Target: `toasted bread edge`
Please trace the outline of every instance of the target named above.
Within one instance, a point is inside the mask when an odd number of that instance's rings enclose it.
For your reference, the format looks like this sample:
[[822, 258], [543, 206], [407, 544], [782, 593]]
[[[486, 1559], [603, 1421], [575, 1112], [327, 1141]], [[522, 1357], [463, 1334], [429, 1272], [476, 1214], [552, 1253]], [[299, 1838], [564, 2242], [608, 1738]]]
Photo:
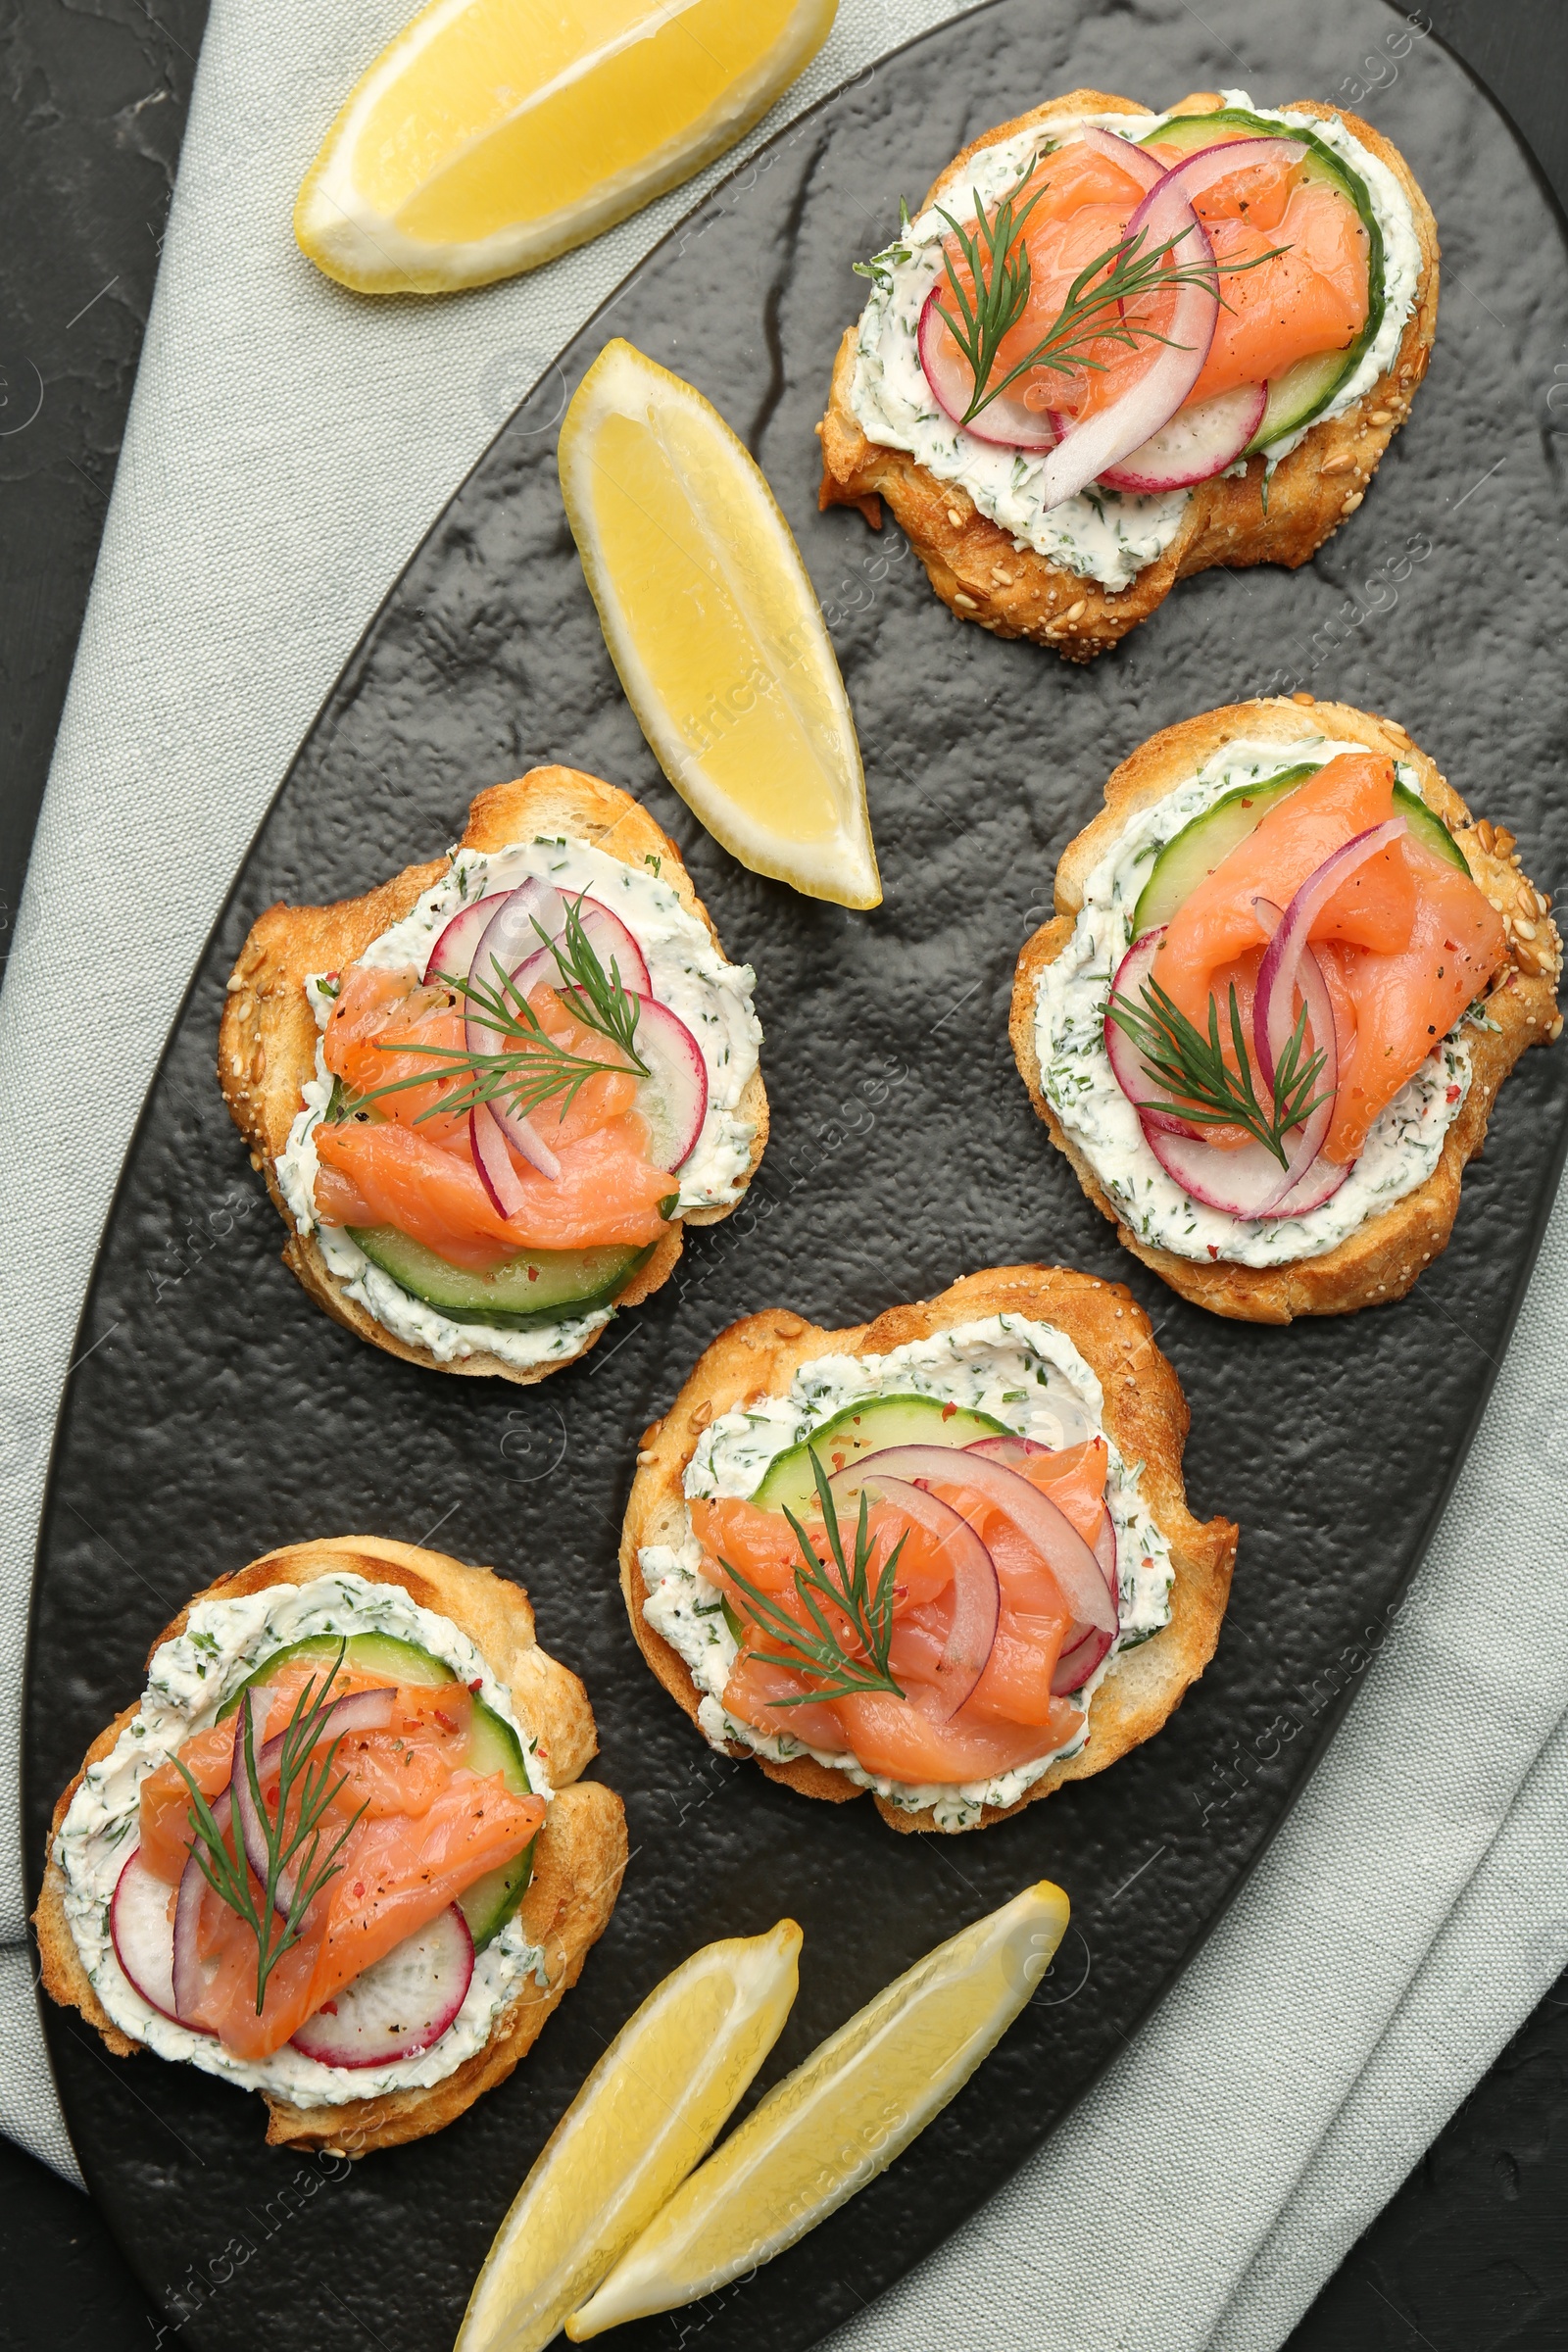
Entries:
[[[487, 1568], [471, 1567], [443, 1554], [378, 1537], [344, 1537], [282, 1546], [206, 1588], [157, 1636], [148, 1656], [183, 1630], [196, 1603], [315, 1580], [349, 1568], [369, 1582], [394, 1584], [467, 1634], [511, 1692], [514, 1715], [538, 1744], [555, 1792], [536, 1843], [533, 1875], [520, 1914], [544, 1953], [545, 1984], [529, 1980], [494, 2024], [485, 2045], [445, 2080], [424, 2089], [403, 2089], [330, 2108], [306, 2109], [267, 2092], [268, 2142], [356, 2156], [429, 2134], [456, 2119], [484, 2091], [507, 2077], [528, 2050], [611, 1918], [628, 1854], [623, 1805], [613, 1790], [578, 1777], [598, 1746], [591, 1706], [579, 1678], [538, 1646], [527, 1593]], [[137, 1711], [133, 1704], [98, 1735], [55, 1807], [44, 1883], [34, 1919], [43, 1987], [58, 2004], [77, 2009], [117, 2057], [131, 2057], [143, 2046], [110, 2020], [83, 1967], [65, 1911], [66, 1881], [53, 1852], [54, 1841], [87, 1767], [107, 1755]]]
[[[1291, 698], [1259, 700], [1223, 707], [1159, 731], [1119, 765], [1105, 785], [1104, 808], [1062, 853], [1055, 876], [1056, 914], [1026, 941], [1015, 971], [1009, 1026], [1014, 1056], [1035, 1108], [1095, 1206], [1116, 1227], [1121, 1244], [1187, 1300], [1228, 1318], [1284, 1325], [1298, 1316], [1342, 1314], [1403, 1297], [1449, 1240], [1457, 1212], [1464, 1166], [1482, 1149], [1493, 1104], [1503, 1080], [1529, 1045], [1549, 1042], [1560, 1029], [1556, 994], [1563, 954], [1556, 926], [1520, 867], [1511, 835], [1478, 819], [1400, 724], [1340, 704]], [[1034, 1031], [1039, 979], [1070, 941], [1087, 876], [1136, 813], [1189, 779], [1229, 741], [1245, 737], [1287, 743], [1327, 734], [1401, 760], [1417, 772], [1422, 797], [1460, 845], [1479, 885], [1503, 914], [1509, 947], [1509, 969], [1483, 1004], [1493, 1029], [1472, 1026], [1468, 1036], [1473, 1074], [1469, 1095], [1446, 1136], [1439, 1163], [1427, 1180], [1323, 1255], [1266, 1269], [1195, 1261], [1147, 1243], [1126, 1226], [1088, 1159], [1046, 1102]], [[1519, 921], [1529, 922], [1534, 936], [1520, 936]]]
[[[368, 1312], [330, 1271], [315, 1235], [299, 1235], [277, 1184], [273, 1162], [286, 1144], [305, 1081], [315, 1073], [318, 1031], [303, 988], [309, 974], [341, 969], [407, 913], [449, 868], [445, 858], [412, 867], [358, 899], [321, 906], [272, 906], [254, 922], [230, 978], [220, 1032], [217, 1073], [225, 1101], [288, 1232], [282, 1258], [316, 1303], [357, 1336], [407, 1361], [445, 1373], [533, 1385], [580, 1359], [610, 1326], [602, 1325], [569, 1353], [537, 1365], [516, 1368], [484, 1351], [444, 1363], [423, 1346], [399, 1339]], [[642, 805], [620, 788], [579, 770], [552, 764], [481, 791], [472, 802], [461, 846], [491, 851], [543, 834], [568, 831], [635, 869], [650, 862], [707, 928], [721, 956], [723, 946], [674, 846]], [[615, 1303], [616, 1311], [639, 1304], [667, 1280], [681, 1253], [684, 1224], [711, 1224], [731, 1213], [732, 1204], [693, 1211], [672, 1223]], [[759, 1069], [738, 1107], [755, 1128], [746, 1189], [760, 1162], [768, 1135], [768, 1101]]]
[[[1212, 1657], [1228, 1596], [1239, 1530], [1221, 1517], [1200, 1524], [1188, 1509], [1181, 1468], [1189, 1413], [1176, 1374], [1153, 1341], [1152, 1325], [1125, 1286], [1061, 1268], [1018, 1264], [962, 1277], [931, 1300], [894, 1307], [866, 1325], [829, 1332], [782, 1309], [754, 1314], [731, 1326], [706, 1348], [668, 1411], [644, 1434], [620, 1544], [621, 1591], [634, 1637], [653, 1673], [695, 1724], [701, 1696], [684, 1661], [645, 1619], [638, 1553], [647, 1544], [681, 1541], [686, 1526], [683, 1476], [701, 1434], [713, 1418], [754, 1396], [781, 1393], [800, 1364], [825, 1354], [875, 1355], [961, 1323], [1006, 1312], [1053, 1324], [1072, 1340], [1102, 1384], [1105, 1428], [1126, 1459], [1144, 1464], [1141, 1486], [1152, 1515], [1172, 1546], [1172, 1621], [1161, 1632], [1124, 1654], [1091, 1700], [1089, 1745], [1076, 1756], [1052, 1767], [1014, 1806], [983, 1808], [981, 1828], [1005, 1818], [1066, 1783], [1098, 1773], [1157, 1731]], [[806, 1757], [778, 1764], [738, 1743], [729, 1752], [758, 1762], [767, 1777], [813, 1797], [845, 1802], [866, 1792], [842, 1771]], [[933, 1809], [907, 1813], [877, 1795], [876, 1807], [897, 1831], [937, 1830]]]
[[[1439, 254], [1436, 222], [1419, 185], [1397, 149], [1362, 118], [1315, 101], [1299, 101], [1283, 110], [1339, 121], [1392, 172], [1409, 202], [1423, 260], [1416, 299], [1391, 365], [1342, 416], [1315, 423], [1269, 476], [1260, 454], [1249, 460], [1244, 477], [1221, 476], [1197, 486], [1179, 530], [1164, 552], [1120, 592], [1014, 545], [1012, 535], [982, 515], [959, 485], [943, 482], [907, 453], [869, 441], [854, 418], [850, 400], [858, 327], [847, 328], [837, 354], [827, 411], [818, 428], [824, 464], [819, 506], [855, 506], [877, 528], [884, 499], [920, 560], [936, 592], [954, 614], [1006, 638], [1024, 637], [1051, 647], [1072, 662], [1087, 662], [1115, 644], [1161, 604], [1178, 579], [1217, 564], [1238, 568], [1267, 563], [1299, 567], [1359, 507], [1387, 445], [1404, 418], [1430, 360], [1437, 323]], [[920, 208], [963, 190], [954, 184], [977, 151], [1060, 115], [1153, 113], [1135, 100], [1078, 89], [984, 133], [942, 172]], [[1176, 115], [1207, 111], [1221, 102], [1214, 92], [1197, 92], [1168, 111]]]

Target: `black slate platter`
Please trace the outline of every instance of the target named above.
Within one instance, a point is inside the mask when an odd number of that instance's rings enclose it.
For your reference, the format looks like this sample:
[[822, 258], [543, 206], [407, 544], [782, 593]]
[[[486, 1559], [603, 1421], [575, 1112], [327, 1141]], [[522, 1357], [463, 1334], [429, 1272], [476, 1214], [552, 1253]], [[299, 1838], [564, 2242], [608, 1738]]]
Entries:
[[[1529, 871], [1549, 887], [1561, 870], [1563, 482], [1550, 407], [1568, 282], [1558, 220], [1504, 121], [1419, 24], [1373, 6], [1140, 0], [1102, 14], [1003, 0], [885, 60], [798, 123], [659, 248], [513, 416], [395, 588], [301, 751], [216, 931], [148, 1103], [106, 1237], [62, 1420], [40, 1555], [26, 1719], [29, 1859], [41, 1873], [49, 1806], [97, 1729], [137, 1690], [146, 1645], [195, 1588], [272, 1545], [316, 1533], [375, 1530], [495, 1563], [530, 1589], [543, 1642], [586, 1677], [602, 1731], [601, 1774], [626, 1797], [634, 1857], [612, 1926], [524, 2069], [443, 2135], [349, 2169], [265, 2151], [260, 2106], [182, 2068], [109, 2062], [75, 2017], [49, 2013], [50, 2049], [83, 2169], [149, 2289], [195, 2348], [438, 2351], [516, 2183], [603, 2044], [659, 1979], [699, 1942], [795, 1914], [807, 1932], [801, 1996], [760, 2089], [928, 1945], [1044, 1874], [1069, 1889], [1075, 1918], [1054, 1971], [983, 2072], [898, 2166], [800, 2249], [699, 2311], [631, 2329], [626, 2346], [804, 2347], [911, 2266], [1029, 2152], [1125, 2041], [1252, 1864], [1397, 1610], [1503, 1349], [1563, 1154], [1568, 1064], [1534, 1053], [1505, 1092], [1450, 1249], [1408, 1301], [1342, 1322], [1251, 1331], [1185, 1308], [1118, 1250], [1031, 1115], [1004, 1042], [1012, 957], [1047, 906], [1055, 854], [1095, 809], [1107, 769], [1156, 727], [1250, 692], [1304, 690], [1398, 715], [1475, 805], [1516, 828]], [[718, 1329], [765, 1303], [847, 1324], [980, 1266], [1033, 1256], [1129, 1280], [1188, 1387], [1193, 1504], [1243, 1523], [1241, 1567], [1215, 1665], [1157, 1740], [1105, 1774], [980, 1837], [897, 1838], [864, 1805], [818, 1807], [704, 1749], [639, 1662], [625, 1625], [612, 1561], [637, 1438]], [[896, 531], [815, 512], [817, 418], [832, 351], [862, 291], [851, 270], [957, 147], [1041, 95], [1084, 83], [1152, 102], [1241, 82], [1263, 104], [1310, 94], [1364, 108], [1408, 155], [1440, 217], [1447, 255], [1431, 379], [1358, 515], [1304, 572], [1206, 573], [1088, 672], [951, 621]], [[775, 1131], [742, 1212], [690, 1241], [676, 1278], [576, 1369], [531, 1392], [425, 1375], [357, 1344], [311, 1307], [278, 1262], [279, 1232], [216, 1092], [211, 1065], [222, 982], [250, 920], [271, 900], [350, 896], [455, 838], [473, 789], [558, 758], [628, 784], [676, 836], [731, 953], [756, 964]], [[738, 869], [666, 789], [618, 692], [560, 509], [553, 446], [564, 401], [612, 332], [693, 378], [749, 440], [782, 502], [826, 607], [861, 732], [887, 898], [870, 917], [808, 903]]]

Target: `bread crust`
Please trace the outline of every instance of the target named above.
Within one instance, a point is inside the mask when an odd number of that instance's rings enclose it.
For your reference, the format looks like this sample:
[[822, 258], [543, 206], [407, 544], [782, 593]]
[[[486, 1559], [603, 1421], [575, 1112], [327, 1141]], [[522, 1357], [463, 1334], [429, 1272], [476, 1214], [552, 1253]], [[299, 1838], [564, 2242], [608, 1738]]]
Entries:
[[[494, 2024], [485, 2045], [446, 2079], [425, 2089], [401, 2089], [332, 2107], [308, 2109], [266, 2091], [270, 2145], [315, 2148], [355, 2156], [428, 2135], [456, 2119], [523, 2059], [611, 1918], [628, 1856], [623, 1805], [613, 1790], [579, 1777], [598, 1745], [592, 1709], [579, 1678], [538, 1646], [527, 1593], [487, 1568], [468, 1566], [441, 1553], [380, 1538], [355, 1536], [285, 1545], [208, 1587], [157, 1637], [147, 1657], [183, 1631], [197, 1602], [242, 1595], [350, 1570], [368, 1581], [398, 1586], [419, 1605], [447, 1618], [475, 1642], [491, 1671], [509, 1688], [516, 1721], [536, 1742], [555, 1790], [535, 1844], [533, 1871], [520, 1915], [544, 1954], [545, 1984], [529, 1980]], [[59, 2004], [77, 2009], [118, 2057], [130, 2057], [144, 2046], [115, 2025], [100, 2001], [78, 1953], [65, 1911], [66, 1879], [54, 1854], [55, 1840], [87, 1768], [108, 1755], [138, 1710], [134, 1704], [122, 1712], [93, 1742], [54, 1809], [45, 1880], [34, 1919], [44, 1987]]]
[[[1427, 1264], [1446, 1249], [1457, 1213], [1463, 1167], [1481, 1149], [1499, 1086], [1528, 1045], [1554, 1041], [1562, 1026], [1555, 1000], [1563, 954], [1555, 923], [1522, 872], [1511, 833], [1472, 817], [1464, 802], [1398, 722], [1304, 696], [1245, 702], [1200, 714], [1157, 733], [1118, 766], [1105, 785], [1105, 807], [1063, 852], [1054, 876], [1055, 915], [1027, 940], [1017, 961], [1009, 1023], [1012, 1050], [1035, 1109], [1073, 1167], [1088, 1198], [1115, 1226], [1122, 1245], [1191, 1302], [1231, 1319], [1285, 1324], [1298, 1316], [1341, 1314], [1404, 1297]], [[1510, 960], [1485, 1004], [1494, 1029], [1470, 1028], [1472, 1085], [1430, 1178], [1321, 1256], [1267, 1268], [1193, 1261], [1149, 1243], [1127, 1227], [1080, 1146], [1061, 1124], [1044, 1095], [1035, 1032], [1039, 978], [1071, 940], [1088, 876], [1138, 812], [1192, 777], [1229, 742], [1246, 736], [1287, 744], [1319, 735], [1354, 742], [1406, 762], [1417, 774], [1422, 798], [1461, 846], [1479, 886], [1503, 914]]]
[[[1435, 335], [1440, 251], [1433, 215], [1403, 157], [1375, 127], [1353, 115], [1308, 99], [1282, 110], [1341, 121], [1394, 173], [1410, 205], [1423, 261], [1416, 299], [1392, 364], [1363, 396], [1338, 416], [1315, 423], [1270, 476], [1264, 505], [1264, 458], [1250, 458], [1245, 476], [1215, 478], [1195, 487], [1180, 528], [1166, 551], [1120, 592], [1047, 560], [982, 515], [959, 485], [943, 482], [908, 454], [868, 440], [849, 407], [858, 328], [847, 329], [837, 354], [827, 411], [819, 427], [823, 464], [819, 507], [856, 506], [878, 528], [883, 500], [915, 550], [937, 594], [955, 614], [1004, 638], [1023, 637], [1052, 647], [1069, 661], [1085, 663], [1116, 643], [1162, 603], [1177, 580], [1217, 564], [1235, 568], [1268, 563], [1295, 568], [1307, 562], [1357, 507], [1427, 368]], [[965, 197], [961, 174], [978, 151], [1044, 122], [1095, 113], [1153, 114], [1138, 101], [1079, 88], [986, 133], [962, 152], [934, 182], [920, 209]], [[1192, 92], [1168, 113], [1187, 116], [1219, 109], [1219, 92]]]
[[[445, 1373], [532, 1385], [581, 1358], [609, 1325], [590, 1334], [573, 1353], [529, 1367], [514, 1367], [484, 1351], [443, 1362], [425, 1347], [397, 1338], [352, 1297], [327, 1265], [317, 1237], [298, 1234], [273, 1170], [300, 1106], [302, 1086], [315, 1074], [318, 1030], [304, 989], [309, 975], [341, 969], [407, 913], [449, 871], [449, 857], [412, 867], [357, 900], [321, 906], [271, 906], [254, 923], [229, 980], [219, 1039], [218, 1076], [226, 1103], [289, 1233], [282, 1258], [317, 1304], [357, 1336], [409, 1362]], [[564, 833], [589, 842], [635, 871], [649, 859], [723, 954], [718, 935], [681, 861], [677, 849], [639, 802], [619, 788], [584, 772], [554, 764], [480, 791], [471, 804], [461, 847], [493, 852], [540, 834]], [[733, 1205], [690, 1210], [674, 1221], [615, 1302], [616, 1310], [639, 1304], [666, 1282], [681, 1253], [683, 1225], [717, 1223]], [[741, 1100], [740, 1114], [755, 1123], [751, 1161], [742, 1190], [755, 1174], [768, 1139], [768, 1104], [760, 1069]]]
[[[1181, 1463], [1191, 1416], [1175, 1371], [1154, 1344], [1152, 1324], [1125, 1286], [1061, 1268], [1028, 1264], [991, 1269], [962, 1278], [932, 1299], [891, 1308], [866, 1325], [827, 1332], [787, 1311], [769, 1310], [741, 1319], [703, 1352], [668, 1412], [645, 1433], [620, 1541], [621, 1589], [633, 1634], [648, 1665], [695, 1725], [702, 1696], [682, 1657], [647, 1621], [638, 1553], [646, 1544], [681, 1542], [687, 1531], [683, 1478], [702, 1432], [714, 1417], [759, 1395], [782, 1394], [800, 1365], [823, 1354], [876, 1355], [969, 1321], [1008, 1312], [1052, 1324], [1072, 1341], [1102, 1384], [1105, 1429], [1126, 1460], [1144, 1463], [1141, 1488], [1152, 1516], [1169, 1542], [1174, 1569], [1169, 1625], [1122, 1656], [1091, 1699], [1089, 1743], [1075, 1756], [1054, 1765], [1011, 1807], [984, 1806], [979, 1827], [1003, 1820], [1065, 1784], [1097, 1774], [1160, 1728], [1213, 1654], [1229, 1592], [1239, 1530], [1221, 1517], [1200, 1524], [1188, 1509]], [[867, 1792], [842, 1771], [806, 1757], [779, 1764], [738, 1743], [729, 1752], [756, 1760], [767, 1777], [816, 1798], [845, 1802]], [[882, 1819], [901, 1832], [937, 1830], [934, 1809], [906, 1812], [872, 1792]]]

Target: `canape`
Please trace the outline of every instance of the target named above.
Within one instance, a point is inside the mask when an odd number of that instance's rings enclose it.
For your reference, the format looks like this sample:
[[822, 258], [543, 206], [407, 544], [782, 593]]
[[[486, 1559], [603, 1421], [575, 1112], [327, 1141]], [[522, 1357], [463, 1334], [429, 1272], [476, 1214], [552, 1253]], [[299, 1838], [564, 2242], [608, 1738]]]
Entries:
[[1023, 947], [1010, 1014], [1013, 1051], [1038, 1113], [1125, 1246], [1184, 1297], [1222, 1315], [1266, 1322], [1348, 1311], [1403, 1296], [1450, 1237], [1465, 1164], [1480, 1149], [1499, 1086], [1527, 1046], [1557, 1038], [1561, 944], [1545, 898], [1522, 872], [1512, 833], [1479, 821], [1400, 724], [1334, 704], [1292, 699], [1239, 703], [1157, 733], [1109, 777], [1103, 809], [1064, 852], [1054, 878], [1057, 914]]
[[868, 266], [870, 300], [841, 344], [821, 434], [821, 506], [853, 505], [878, 525], [885, 499], [949, 609], [1002, 636], [1033, 638], [1081, 662], [1105, 650], [1156, 608], [1178, 578], [1214, 564], [1301, 564], [1354, 512], [1427, 368], [1437, 319], [1438, 249], [1434, 219], [1402, 156], [1369, 123], [1314, 100], [1264, 110], [1242, 91], [1194, 93], [1163, 115], [1103, 91], [1076, 90], [984, 134], [941, 173], [917, 215]]
[[218, 1054], [221, 1090], [290, 1232], [283, 1258], [315, 1300], [360, 1336], [401, 1357], [442, 1371], [534, 1383], [584, 1354], [618, 1309], [641, 1301], [667, 1279], [681, 1251], [683, 1223], [712, 1223], [732, 1210], [759, 1164], [768, 1131], [750, 967], [729, 964], [672, 843], [629, 794], [587, 774], [558, 765], [480, 793], [459, 847], [358, 900], [321, 907], [274, 906], [255, 923], [230, 979]]
[[527, 1595], [492, 1573], [413, 1545], [356, 1536], [279, 1549], [200, 1592], [154, 1643], [143, 1696], [101, 1733], [57, 1805], [37, 1927], [45, 1989], [88, 2019], [117, 2057], [145, 2048], [263, 2094], [270, 2142], [362, 2154], [436, 2132], [509, 2075], [532, 2045], [611, 1917], [627, 1856], [623, 1808], [611, 1789], [579, 1778], [598, 1741], [581, 1682], [537, 1646]]
[[828, 1332], [786, 1312], [756, 1313], [731, 1327], [705, 1351], [669, 1411], [645, 1434], [621, 1540], [622, 1589], [633, 1632], [652, 1670], [708, 1741], [808, 1796], [845, 1801], [868, 1791], [893, 1828], [954, 1832], [990, 1825], [1071, 1781], [1099, 1772], [1159, 1729], [1213, 1653], [1228, 1594], [1238, 1530], [1220, 1517], [1200, 1525], [1188, 1510], [1180, 1466], [1189, 1418], [1179, 1382], [1126, 1288], [1061, 1269], [1015, 1265], [965, 1277], [930, 1301], [891, 1309], [866, 1326]]

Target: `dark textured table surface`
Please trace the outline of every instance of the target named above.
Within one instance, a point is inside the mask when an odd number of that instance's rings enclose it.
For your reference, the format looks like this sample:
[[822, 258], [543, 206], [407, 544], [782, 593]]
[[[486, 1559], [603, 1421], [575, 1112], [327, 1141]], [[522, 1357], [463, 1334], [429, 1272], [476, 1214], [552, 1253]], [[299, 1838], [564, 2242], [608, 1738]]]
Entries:
[[[4, 217], [18, 227], [0, 271], [0, 468], [7, 596], [0, 618], [7, 742], [0, 918], [9, 920], [88, 577], [152, 275], [201, 12], [171, 0], [151, 18], [138, 2], [94, 16], [39, 0], [0, 31], [8, 106], [17, 128], [0, 165], [14, 178]], [[1560, 2253], [1565, 2007], [1547, 2002], [1333, 2283], [1298, 2337], [1300, 2344], [1544, 2345], [1568, 2339], [1568, 2270]], [[137, 2340], [152, 2323], [87, 2206], [6, 2149], [0, 2182], [0, 2226], [8, 2290], [0, 2322], [6, 2342], [109, 2345]], [[1437, 22], [1510, 104], [1561, 187], [1565, 156], [1551, 152], [1564, 43], [1552, 11], [1516, 6], [1499, 19], [1475, 9], [1436, 10]]]

